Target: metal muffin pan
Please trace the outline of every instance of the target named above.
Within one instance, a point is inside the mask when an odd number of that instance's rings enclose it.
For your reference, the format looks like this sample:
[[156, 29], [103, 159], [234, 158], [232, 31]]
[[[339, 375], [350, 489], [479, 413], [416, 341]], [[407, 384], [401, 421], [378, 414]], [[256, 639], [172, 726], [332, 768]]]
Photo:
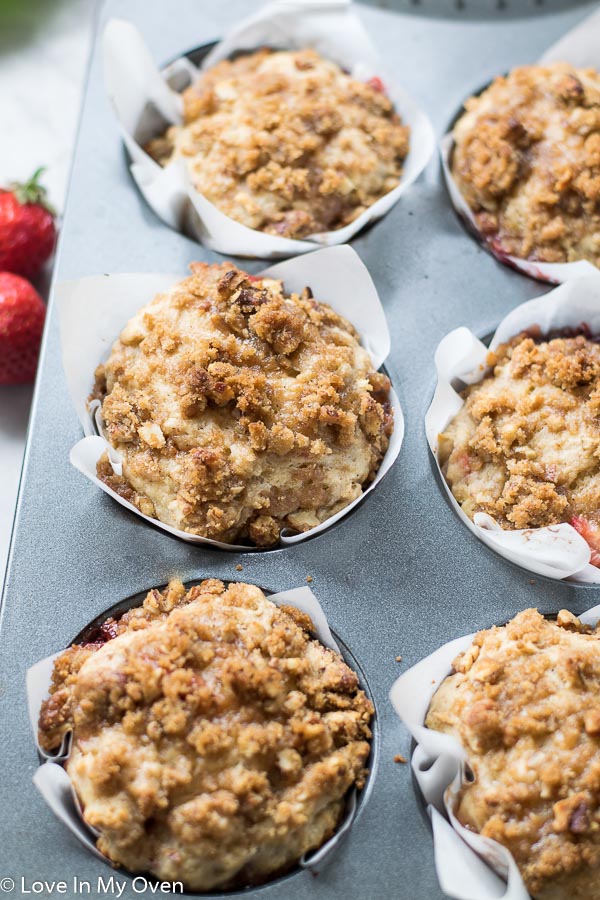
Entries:
[[367, 4], [391, 11], [416, 13], [425, 16], [465, 19], [475, 19], [491, 21], [542, 14], [571, 8], [577, 5], [580, 0], [364, 0]]
[[[17, 897], [35, 881], [66, 881], [65, 897], [105, 896], [97, 879], [113, 875], [125, 898], [138, 896], [129, 877], [91, 857], [49, 812], [30, 781], [37, 764], [25, 703], [24, 672], [31, 664], [66, 645], [88, 622], [122, 599], [176, 575], [186, 580], [207, 576], [254, 582], [274, 591], [303, 585], [308, 575], [331, 624], [363, 670], [377, 707], [381, 754], [371, 794], [347, 840], [318, 878], [306, 873], [244, 893], [253, 900], [284, 897], [288, 900], [390, 898], [397, 900], [441, 900], [434, 868], [431, 837], [413, 788], [409, 767], [393, 762], [396, 754], [410, 755], [410, 741], [386, 697], [395, 676], [449, 639], [509, 618], [529, 605], [551, 613], [564, 606], [579, 613], [593, 605], [595, 587], [577, 587], [535, 578], [498, 557], [468, 533], [447, 504], [432, 471], [422, 422], [435, 380], [433, 353], [441, 337], [462, 323], [483, 334], [515, 306], [548, 288], [499, 264], [467, 235], [448, 202], [436, 161], [386, 217], [352, 241], [374, 279], [388, 317], [393, 349], [386, 363], [401, 400], [407, 425], [401, 454], [378, 491], [337, 527], [306, 543], [268, 553], [231, 554], [188, 545], [145, 525], [87, 482], [69, 463], [69, 450], [81, 434], [62, 374], [56, 312], [51, 306], [32, 415], [0, 627], [0, 715], [3, 727], [3, 776], [0, 788], [0, 891], [13, 886]], [[64, 280], [101, 272], [185, 271], [189, 261], [222, 259], [164, 226], [147, 207], [130, 181], [117, 129], [104, 89], [97, 39], [83, 111], [55, 278]], [[395, 79], [424, 104], [440, 136], [471, 87], [514, 65], [530, 61], [596, 6], [588, 2], [563, 12], [493, 22], [437, 19], [361, 7], [361, 14]], [[261, 5], [257, 0], [230, 0], [226, 5], [200, 0], [107, 0], [99, 27], [112, 15], [131, 19], [146, 37], [156, 58], [162, 61], [220, 36], [228, 23]], [[252, 272], [264, 267], [258, 261], [244, 264]]]

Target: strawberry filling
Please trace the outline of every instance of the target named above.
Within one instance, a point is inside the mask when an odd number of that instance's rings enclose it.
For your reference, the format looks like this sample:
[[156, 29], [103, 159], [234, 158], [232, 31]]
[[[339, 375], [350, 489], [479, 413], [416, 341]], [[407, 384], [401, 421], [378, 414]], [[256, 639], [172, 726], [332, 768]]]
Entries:
[[376, 91], [381, 93], [385, 93], [385, 87], [382, 81], [378, 76], [373, 76], [375, 77], [370, 78], [366, 83]]
[[582, 536], [589, 546], [591, 551], [590, 563], [595, 566], [600, 567], [600, 526], [591, 522], [586, 518], [579, 516], [573, 516], [570, 521], [571, 526]]
[[95, 647], [98, 648], [109, 641], [115, 638], [118, 634], [118, 619], [110, 618], [102, 624], [90, 630], [86, 640], [82, 641], [82, 646], [89, 648]]
[[464, 453], [459, 454], [456, 461], [460, 468], [464, 476], [468, 476], [472, 472], [471, 459], [467, 452], [462, 452]]

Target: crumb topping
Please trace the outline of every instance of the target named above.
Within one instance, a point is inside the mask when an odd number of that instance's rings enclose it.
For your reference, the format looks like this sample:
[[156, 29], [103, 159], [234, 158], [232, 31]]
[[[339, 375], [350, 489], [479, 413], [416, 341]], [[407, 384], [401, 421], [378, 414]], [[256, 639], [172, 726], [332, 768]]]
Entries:
[[455, 498], [470, 518], [479, 512], [490, 514], [505, 529], [525, 529], [569, 522], [586, 538], [593, 552], [592, 563], [600, 560], [600, 346], [584, 335], [539, 340], [523, 333], [488, 355], [491, 374], [463, 391], [464, 405], [439, 438], [439, 459], [442, 470]]
[[446, 678], [432, 699], [426, 722], [427, 727], [453, 735], [466, 750], [474, 780], [463, 787], [456, 812], [461, 823], [507, 847], [513, 855], [530, 893], [545, 900], [566, 896], [589, 897], [597, 896], [600, 862], [600, 647], [598, 631], [586, 626], [564, 609], [555, 621], [546, 620], [535, 608], [519, 613], [507, 626], [479, 632], [470, 648], [455, 659], [452, 674]]
[[283, 527], [298, 533], [310, 529], [351, 503], [374, 477], [387, 448], [394, 418], [388, 402], [389, 379], [374, 370], [353, 326], [323, 303], [316, 302], [308, 288], [300, 295], [286, 295], [281, 281], [248, 275], [230, 264], [194, 263], [192, 276], [155, 298], [128, 322], [105, 363], [97, 369], [93, 397], [101, 399], [106, 438], [123, 457], [123, 476], [115, 476], [106, 455], [98, 464], [98, 476], [143, 512], [181, 530], [229, 543], [247, 539], [263, 547], [277, 543]]
[[399, 183], [403, 161], [408, 153], [409, 131], [401, 122], [378, 80], [366, 84], [353, 78], [312, 50], [280, 51], [262, 50], [218, 63], [183, 93], [184, 124], [170, 127], [164, 135], [150, 142], [146, 149], [162, 166], [179, 157], [186, 161], [194, 187], [225, 214], [251, 228], [294, 239], [343, 227]]
[[452, 171], [458, 187], [475, 216], [480, 231], [493, 248], [501, 253], [547, 262], [567, 262], [584, 259], [598, 265], [600, 261], [600, 77], [594, 69], [580, 70], [563, 62], [544, 66], [527, 66], [515, 69], [508, 76], [498, 78], [479, 97], [471, 97], [465, 104], [466, 111], [455, 126]]
[[182, 880], [188, 890], [206, 890], [258, 883], [293, 866], [304, 853], [321, 845], [337, 828], [349, 788], [364, 785], [373, 710], [354, 673], [339, 656], [311, 637], [312, 621], [293, 607], [276, 607], [259, 588], [246, 584], [225, 585], [213, 578], [187, 590], [175, 580], [164, 591], [150, 590], [142, 606], [106, 623], [98, 641], [69, 648], [56, 660], [49, 699], [43, 704], [39, 725], [40, 744], [49, 751], [58, 747], [65, 732], [72, 731], [72, 750], [66, 766], [88, 823], [100, 832], [98, 847], [108, 858], [133, 872], [147, 872], [162, 880]]

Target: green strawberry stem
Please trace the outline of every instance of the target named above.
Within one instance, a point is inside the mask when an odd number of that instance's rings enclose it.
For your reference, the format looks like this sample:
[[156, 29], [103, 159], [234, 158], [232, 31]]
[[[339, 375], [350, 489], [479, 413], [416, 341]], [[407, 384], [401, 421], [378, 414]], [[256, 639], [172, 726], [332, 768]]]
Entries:
[[31, 203], [44, 207], [51, 215], [56, 216], [56, 211], [47, 199], [47, 191], [45, 187], [39, 183], [39, 178], [45, 170], [44, 166], [38, 168], [27, 182], [23, 183], [15, 182], [10, 184], [8, 188], [15, 196], [19, 203], [24, 204]]

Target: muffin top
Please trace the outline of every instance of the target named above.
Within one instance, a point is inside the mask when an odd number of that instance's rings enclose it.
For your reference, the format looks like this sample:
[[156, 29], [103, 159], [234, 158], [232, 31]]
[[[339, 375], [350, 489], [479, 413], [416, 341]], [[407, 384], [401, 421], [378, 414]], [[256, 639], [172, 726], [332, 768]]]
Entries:
[[598, 897], [600, 874], [600, 635], [563, 609], [555, 622], [546, 620], [533, 608], [518, 614], [507, 626], [479, 632], [470, 648], [455, 659], [452, 674], [446, 678], [432, 699], [425, 725], [454, 736], [465, 749], [474, 779], [463, 786], [455, 812], [463, 825], [503, 844], [511, 851], [530, 893], [545, 900], [568, 896], [586, 898]]
[[66, 767], [88, 823], [100, 832], [97, 846], [110, 860], [134, 872], [147, 872], [162, 880], [181, 881], [189, 891], [256, 884], [293, 866], [305, 852], [320, 846], [335, 831], [344, 809], [345, 796], [352, 785], [362, 786], [370, 747], [372, 707], [353, 672], [338, 655], [310, 637], [310, 617], [290, 607], [277, 608], [256, 586], [208, 580], [187, 590], [176, 580], [165, 591], [150, 590], [142, 606], [104, 624], [95, 642], [72, 646], [55, 661], [50, 695], [42, 707], [39, 724], [39, 742], [47, 751], [57, 748], [66, 732], [72, 732], [72, 748]]
[[[487, 355], [491, 373], [481, 381], [463, 391], [464, 405], [439, 438], [439, 462], [453, 494], [469, 518], [480, 512], [489, 514], [503, 527], [509, 529], [527, 529], [568, 522], [584, 535], [592, 550], [600, 551], [600, 347], [584, 335], [539, 340], [527, 334], [521, 334]], [[599, 553], [592, 555], [592, 563], [600, 560]]]
[[218, 63], [183, 93], [184, 121], [147, 145], [146, 150], [163, 166], [179, 156], [186, 160], [193, 186], [226, 215], [251, 228], [295, 239], [339, 228], [351, 222], [369, 206], [398, 185], [409, 144], [409, 128], [402, 125], [378, 78], [366, 84], [348, 76], [340, 67], [312, 50], [282, 51], [262, 50]]
[[481, 233], [497, 252], [545, 262], [568, 262], [583, 259], [600, 264], [600, 75], [593, 69], [578, 70], [562, 62], [545, 66], [527, 66], [515, 69], [508, 76], [498, 78], [479, 97], [471, 97], [465, 104], [466, 110], [454, 128], [455, 146], [451, 163], [453, 176], [464, 198], [474, 214]]
[[123, 476], [115, 476], [106, 456], [99, 462], [98, 476], [146, 514], [184, 531], [226, 542], [248, 539], [263, 547], [277, 542], [283, 527], [302, 533], [351, 503], [376, 473], [388, 445], [393, 416], [388, 404], [389, 379], [375, 371], [351, 324], [314, 298], [308, 288], [300, 295], [286, 295], [281, 281], [248, 275], [228, 263], [210, 265], [192, 264], [193, 275], [154, 299], [128, 322], [105, 363], [97, 369], [94, 397], [101, 399], [106, 438], [123, 457]]

